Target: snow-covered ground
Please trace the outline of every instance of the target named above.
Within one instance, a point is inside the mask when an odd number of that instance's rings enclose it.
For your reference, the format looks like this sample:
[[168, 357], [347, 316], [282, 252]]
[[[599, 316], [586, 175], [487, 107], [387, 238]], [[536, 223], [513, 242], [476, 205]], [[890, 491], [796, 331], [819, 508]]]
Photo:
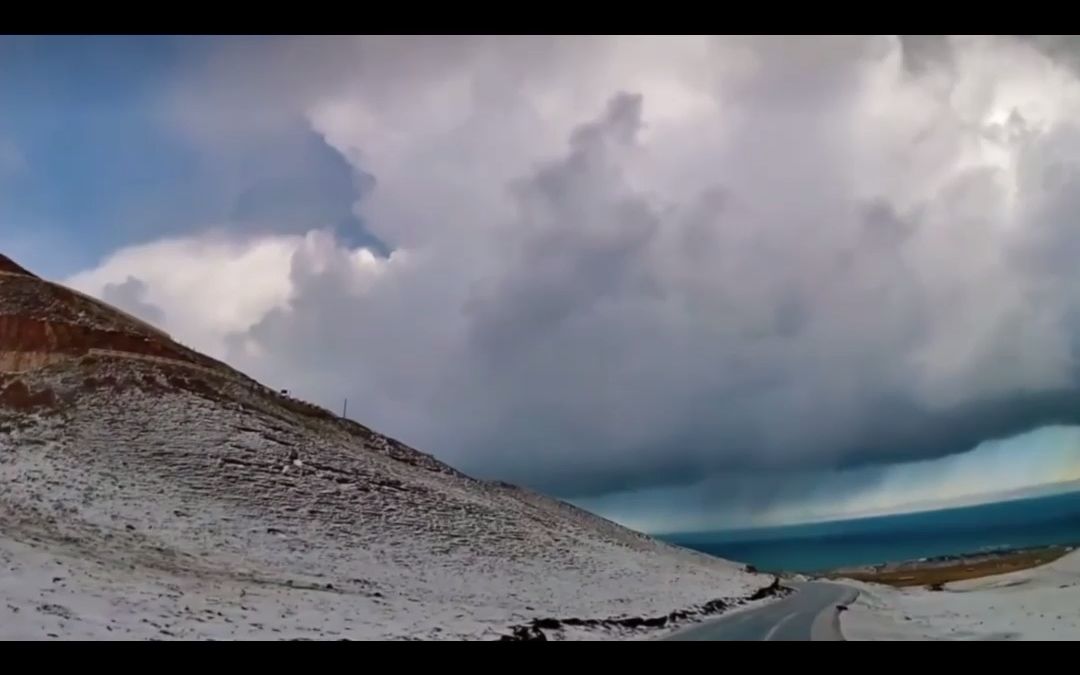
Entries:
[[1080, 640], [1080, 551], [1074, 551], [1045, 566], [989, 577], [946, 584], [943, 591], [920, 589], [900, 589], [851, 581], [846, 582], [860, 590], [859, 598], [841, 616], [841, 630], [849, 640]]
[[[0, 638], [348, 638], [493, 639], [535, 619], [654, 617], [701, 606], [710, 600], [741, 598], [770, 583], [771, 577], [748, 573], [742, 566], [667, 545], [555, 500], [510, 486], [471, 479], [428, 457], [356, 425], [309, 415], [229, 376], [137, 359], [101, 357], [51, 365], [17, 377], [33, 391], [52, 390], [62, 405], [30, 412], [0, 410]], [[554, 637], [587, 637], [597, 633], [575, 630]]]

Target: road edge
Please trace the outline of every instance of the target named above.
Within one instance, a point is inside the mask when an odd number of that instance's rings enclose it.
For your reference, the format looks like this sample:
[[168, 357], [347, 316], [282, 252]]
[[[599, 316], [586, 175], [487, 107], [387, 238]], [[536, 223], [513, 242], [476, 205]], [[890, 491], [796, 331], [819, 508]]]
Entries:
[[847, 641], [842, 631], [840, 621], [840, 606], [846, 607], [856, 600], [859, 594], [859, 590], [845, 584], [832, 584], [844, 588], [848, 593], [838, 602], [830, 605], [820, 612], [811, 625], [810, 637], [812, 641]]

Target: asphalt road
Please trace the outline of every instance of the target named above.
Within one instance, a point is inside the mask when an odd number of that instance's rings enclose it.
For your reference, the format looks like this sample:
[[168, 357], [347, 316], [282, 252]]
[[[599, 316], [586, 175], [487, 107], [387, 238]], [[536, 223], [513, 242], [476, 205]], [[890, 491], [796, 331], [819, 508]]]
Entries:
[[839, 631], [837, 605], [850, 603], [857, 594], [856, 590], [844, 585], [825, 582], [797, 582], [784, 584], [796, 588], [796, 592], [780, 600], [758, 608], [739, 611], [672, 634], [664, 639], [682, 641], [775, 641], [844, 640]]

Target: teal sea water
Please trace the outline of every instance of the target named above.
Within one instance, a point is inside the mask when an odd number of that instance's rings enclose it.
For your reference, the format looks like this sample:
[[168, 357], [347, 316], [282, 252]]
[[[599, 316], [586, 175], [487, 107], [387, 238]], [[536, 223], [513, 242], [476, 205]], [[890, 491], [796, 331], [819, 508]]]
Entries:
[[751, 564], [763, 570], [778, 571], [815, 572], [834, 568], [959, 554], [1060, 544], [1080, 544], [1080, 491], [987, 504], [915, 513], [800, 525], [729, 531], [673, 534], [660, 537], [673, 543], [724, 558]]

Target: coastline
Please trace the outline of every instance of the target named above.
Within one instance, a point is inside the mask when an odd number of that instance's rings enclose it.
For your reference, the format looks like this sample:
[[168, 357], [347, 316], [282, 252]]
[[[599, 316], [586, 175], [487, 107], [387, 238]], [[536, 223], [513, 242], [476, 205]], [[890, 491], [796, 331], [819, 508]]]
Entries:
[[1010, 573], [1046, 565], [1077, 549], [1077, 545], [1054, 545], [1038, 547], [1031, 547], [940, 556], [879, 564], [837, 568], [814, 576], [835, 580], [847, 579], [896, 587], [924, 586], [938, 589], [945, 584], [952, 582]]

